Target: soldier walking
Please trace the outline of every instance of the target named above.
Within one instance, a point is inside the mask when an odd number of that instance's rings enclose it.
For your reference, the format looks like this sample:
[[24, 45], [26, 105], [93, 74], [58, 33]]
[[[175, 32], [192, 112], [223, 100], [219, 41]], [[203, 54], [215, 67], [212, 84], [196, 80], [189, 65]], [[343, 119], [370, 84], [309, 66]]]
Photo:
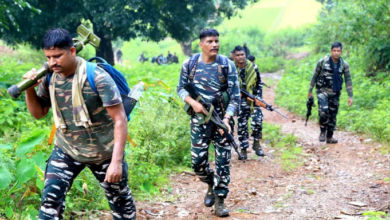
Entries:
[[[181, 70], [177, 92], [181, 99], [191, 106], [193, 110], [196, 114], [191, 114], [191, 143], [192, 167], [201, 181], [208, 184], [208, 190], [204, 199], [205, 206], [210, 207], [215, 204], [215, 214], [220, 217], [224, 217], [230, 215], [224, 203], [229, 191], [230, 173], [231, 147], [214, 123], [202, 124], [202, 114], [206, 115], [207, 113], [204, 108], [198, 101], [194, 100], [184, 88], [187, 83], [193, 83], [204, 100], [213, 104], [218, 113], [230, 130], [229, 122], [231, 118], [237, 111], [240, 99], [239, 84], [236, 69], [233, 62], [229, 61], [225, 56], [218, 54], [219, 48], [219, 34], [217, 30], [211, 28], [202, 30], [199, 36], [200, 40], [199, 45], [203, 53], [194, 55], [184, 61]], [[208, 160], [209, 143], [212, 142], [215, 148], [215, 161], [216, 173], [211, 169]], [[230, 97], [226, 106], [223, 97]], [[229, 95], [222, 95], [225, 93]]]
[[[252, 120], [251, 125], [253, 131], [252, 135], [254, 139], [253, 148], [257, 156], [264, 156], [264, 153], [261, 147], [260, 143], [260, 139], [262, 139], [262, 129], [263, 115], [260, 107], [254, 105], [254, 103], [249, 101], [245, 98], [241, 99], [239, 114], [238, 112], [238, 138], [240, 143], [241, 151], [242, 156], [247, 160], [247, 149], [249, 146], [249, 141], [248, 120], [251, 115]], [[261, 78], [260, 73], [257, 67], [250, 61], [246, 58], [245, 49], [240, 46], [236, 46], [233, 51], [234, 51], [234, 55], [235, 63], [237, 69], [239, 73], [240, 88], [246, 89], [250, 93], [257, 97], [257, 98], [262, 99], [262, 89]]]
[[344, 75], [346, 88], [348, 95], [348, 106], [350, 107], [353, 103], [353, 90], [349, 64], [341, 57], [342, 51], [342, 44], [336, 41], [331, 47], [331, 56], [325, 56], [324, 58], [319, 60], [313, 74], [310, 84], [308, 95], [309, 98], [313, 96], [312, 93], [314, 86], [316, 86], [317, 99], [318, 97], [320, 132], [319, 141], [324, 143], [325, 139], [327, 144], [334, 144], [338, 142], [333, 136], [335, 130], [339, 105], [340, 94], [341, 92], [343, 80], [342, 75]]

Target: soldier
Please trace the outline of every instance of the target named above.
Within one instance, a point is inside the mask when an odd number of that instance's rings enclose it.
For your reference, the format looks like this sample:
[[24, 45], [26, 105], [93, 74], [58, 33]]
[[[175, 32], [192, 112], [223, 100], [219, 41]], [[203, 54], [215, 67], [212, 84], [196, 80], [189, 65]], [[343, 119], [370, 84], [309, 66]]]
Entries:
[[308, 95], [309, 98], [313, 96], [312, 91], [315, 85], [318, 100], [319, 112], [320, 132], [319, 141], [324, 143], [326, 135], [326, 144], [334, 144], [338, 142], [333, 136], [335, 130], [337, 113], [338, 113], [340, 95], [343, 80], [342, 75], [344, 75], [346, 88], [348, 95], [348, 106], [350, 107], [353, 103], [353, 90], [349, 64], [341, 58], [342, 50], [342, 44], [336, 41], [331, 47], [331, 56], [326, 56], [322, 59], [319, 60], [313, 74], [310, 84]]
[[[184, 87], [188, 82], [193, 82], [203, 98], [214, 105], [216, 110], [230, 130], [229, 122], [232, 116], [236, 113], [240, 99], [239, 84], [236, 69], [233, 62], [229, 61], [226, 57], [218, 54], [219, 48], [219, 34], [217, 30], [211, 28], [202, 30], [199, 36], [200, 40], [199, 45], [202, 51], [202, 53], [186, 59], [182, 65], [177, 92], [181, 99], [190, 105], [194, 112], [202, 114], [207, 114], [202, 105], [191, 97]], [[230, 173], [231, 147], [219, 131], [214, 123], [201, 124], [201, 118], [196, 114], [191, 115], [191, 141], [192, 167], [201, 181], [208, 184], [208, 190], [204, 199], [205, 206], [210, 207], [215, 203], [215, 214], [220, 217], [228, 216], [229, 213], [225, 206], [224, 201], [229, 191]], [[208, 160], [208, 151], [210, 142], [212, 142], [215, 148], [215, 159], [216, 173], [211, 169]], [[227, 96], [221, 95], [226, 91], [230, 98], [227, 107], [223, 103], [222, 98]], [[222, 67], [226, 72], [226, 76], [223, 75]], [[190, 63], [194, 63], [193, 68], [190, 67]]]
[[[48, 83], [46, 76], [38, 81], [38, 92], [32, 87], [26, 90], [26, 104], [30, 113], [37, 119], [44, 117], [52, 106], [54, 122], [57, 128], [55, 146], [46, 164], [45, 181], [39, 213], [39, 219], [63, 219], [62, 215], [65, 209], [65, 198], [72, 185], [73, 181], [84, 168], [88, 167], [99, 182], [106, 194], [114, 219], [136, 219], [136, 212], [132, 194], [128, 186], [128, 167], [124, 157], [124, 149], [126, 144], [127, 126], [127, 120], [118, 88], [109, 74], [97, 66], [95, 72], [95, 80], [98, 93], [94, 92], [86, 78], [86, 61], [80, 57], [76, 57], [76, 49], [73, 45], [72, 38], [68, 31], [59, 28], [50, 30], [44, 36], [42, 46], [49, 65], [53, 72]], [[35, 79], [37, 70], [33, 69], [22, 77], [26, 79]]]
[[175, 63], [179, 63], [178, 56], [177, 58], [176, 51], [172, 57], [172, 62]]
[[[253, 146], [256, 155], [260, 156], [264, 156], [264, 153], [261, 147], [260, 143], [260, 139], [262, 139], [262, 128], [263, 116], [260, 107], [254, 106], [254, 102], [250, 102], [246, 99], [242, 97], [241, 101], [238, 116], [238, 137], [240, 144], [241, 149], [241, 153], [246, 160], [247, 158], [247, 149], [249, 146], [249, 141], [248, 120], [251, 115], [252, 120], [251, 125], [253, 131], [252, 135], [254, 139]], [[257, 97], [257, 98], [262, 99], [262, 87], [260, 73], [257, 67], [254, 66], [246, 57], [244, 48], [240, 46], [236, 46], [234, 49], [235, 64], [239, 74], [240, 88], [246, 89], [250, 93]]]

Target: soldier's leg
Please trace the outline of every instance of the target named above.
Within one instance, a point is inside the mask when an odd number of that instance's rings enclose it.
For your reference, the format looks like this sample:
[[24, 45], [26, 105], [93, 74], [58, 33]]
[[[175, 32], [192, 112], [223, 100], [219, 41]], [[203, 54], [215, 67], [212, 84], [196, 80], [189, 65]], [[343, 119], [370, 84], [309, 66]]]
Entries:
[[87, 165], [94, 175], [105, 192], [114, 220], [128, 219], [135, 220], [136, 218], [136, 209], [134, 201], [132, 197], [131, 191], [128, 185], [128, 166], [124, 158], [122, 161], [122, 177], [120, 181], [116, 183], [112, 183], [104, 182], [106, 175], [107, 170], [112, 160], [110, 159], [98, 165]]
[[238, 125], [238, 131], [237, 129], [238, 137], [241, 149], [245, 149], [249, 147], [249, 136], [248, 125], [248, 121], [250, 114], [250, 106], [247, 104], [246, 99], [242, 99], [241, 102], [239, 113], [237, 117]]
[[[329, 121], [327, 129], [327, 142], [329, 142], [328, 139], [332, 139], [336, 126], [337, 121], [337, 117], [339, 106], [340, 93], [329, 97]], [[335, 140], [336, 142], [337, 144], [337, 140]], [[335, 142], [333, 141], [332, 141], [330, 142]]]
[[251, 126], [253, 131], [252, 135], [254, 139], [253, 146], [253, 148], [257, 156], [264, 156], [264, 152], [261, 147], [260, 142], [261, 137], [262, 139], [262, 130], [263, 116], [260, 108], [259, 107], [255, 107], [253, 112], [251, 116], [252, 118]]
[[329, 110], [328, 95], [325, 93], [319, 93], [317, 94], [318, 102], [319, 120], [321, 133], [320, 134], [320, 141], [325, 141], [325, 134], [328, 126], [329, 120]]
[[214, 123], [210, 123], [206, 125], [200, 125], [198, 122], [199, 118], [195, 115], [191, 117], [191, 147], [192, 163], [192, 167], [194, 171], [201, 181], [209, 184], [213, 184], [213, 170], [211, 170], [208, 160], [208, 152], [210, 141], [211, 130]]
[[229, 193], [230, 173], [231, 150], [231, 146], [226, 140], [226, 138], [222, 137], [218, 131], [214, 131], [213, 144], [215, 148], [215, 163], [216, 171], [214, 177], [214, 190], [216, 198], [215, 201], [215, 214], [220, 217], [224, 217], [229, 215], [229, 213], [225, 206], [224, 201]]
[[47, 162], [45, 173], [45, 182], [44, 187], [42, 193], [42, 200], [41, 205], [39, 211], [39, 219], [62, 219], [62, 215], [65, 209], [65, 200], [66, 194], [70, 189], [74, 180], [81, 171], [85, 168], [84, 164], [78, 162], [71, 157], [65, 153], [58, 147], [54, 147], [51, 155]]

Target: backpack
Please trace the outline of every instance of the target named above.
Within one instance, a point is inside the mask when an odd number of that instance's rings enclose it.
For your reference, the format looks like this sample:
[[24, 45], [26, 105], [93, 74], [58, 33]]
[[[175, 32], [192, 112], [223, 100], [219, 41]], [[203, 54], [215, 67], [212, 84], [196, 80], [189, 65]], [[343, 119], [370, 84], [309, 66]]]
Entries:
[[[122, 99], [122, 103], [125, 110], [128, 121], [130, 120], [130, 116], [131, 110], [133, 108], [130, 108], [131, 102], [131, 98], [127, 96], [130, 92], [130, 89], [126, 80], [123, 74], [108, 63], [102, 58], [98, 57], [93, 57], [88, 60], [87, 63], [86, 67], [87, 79], [93, 91], [97, 94], [99, 94], [96, 87], [94, 74], [96, 67], [99, 67], [106, 71], [111, 77], [117, 86], [118, 89], [120, 93]], [[47, 75], [47, 87], [49, 83], [52, 73]], [[98, 63], [92, 63], [95, 59]]]
[[[221, 75], [220, 72], [218, 77], [224, 88], [225, 85], [226, 87], [225, 89], [227, 89], [227, 78], [229, 69], [228, 61], [227, 57], [223, 56], [217, 55], [217, 59], [218, 57], [220, 62], [219, 64], [221, 68]], [[189, 79], [192, 83], [195, 74], [196, 68], [200, 54], [200, 53], [194, 54], [196, 55], [191, 56], [189, 61], [187, 70], [189, 75]]]

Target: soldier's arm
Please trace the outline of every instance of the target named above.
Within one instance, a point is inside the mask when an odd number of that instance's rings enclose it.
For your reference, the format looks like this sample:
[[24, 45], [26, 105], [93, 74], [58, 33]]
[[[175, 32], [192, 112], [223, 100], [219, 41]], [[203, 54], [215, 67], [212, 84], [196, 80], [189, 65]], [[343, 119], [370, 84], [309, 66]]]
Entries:
[[257, 79], [255, 89], [254, 87], [253, 95], [254, 95], [258, 98], [262, 99], [262, 87], [263, 89], [262, 82], [260, 72], [258, 68], [256, 66], [255, 70]]
[[353, 89], [351, 76], [350, 72], [350, 68], [348, 63], [344, 62], [344, 72], [345, 82], [346, 88], [348, 95], [349, 98], [353, 98]]
[[179, 81], [178, 84], [177, 89], [177, 93], [182, 100], [185, 101], [186, 97], [190, 95], [189, 94], [184, 88], [184, 87], [188, 82], [189, 84], [189, 74], [187, 68], [189, 60], [190, 59], [186, 59], [183, 63], [181, 68]]
[[229, 95], [230, 99], [229, 104], [225, 113], [231, 116], [235, 116], [234, 115], [238, 109], [238, 108], [240, 101], [240, 95], [239, 82], [238, 77], [237, 70], [233, 62], [229, 60], [229, 71], [227, 79], [228, 83], [228, 89], [227, 91]]
[[317, 78], [321, 71], [322, 66], [321, 68], [322, 59], [320, 60], [319, 60], [315, 69], [314, 69], [312, 78], [310, 84], [308, 93], [311, 94], [314, 87], [317, 81]]

